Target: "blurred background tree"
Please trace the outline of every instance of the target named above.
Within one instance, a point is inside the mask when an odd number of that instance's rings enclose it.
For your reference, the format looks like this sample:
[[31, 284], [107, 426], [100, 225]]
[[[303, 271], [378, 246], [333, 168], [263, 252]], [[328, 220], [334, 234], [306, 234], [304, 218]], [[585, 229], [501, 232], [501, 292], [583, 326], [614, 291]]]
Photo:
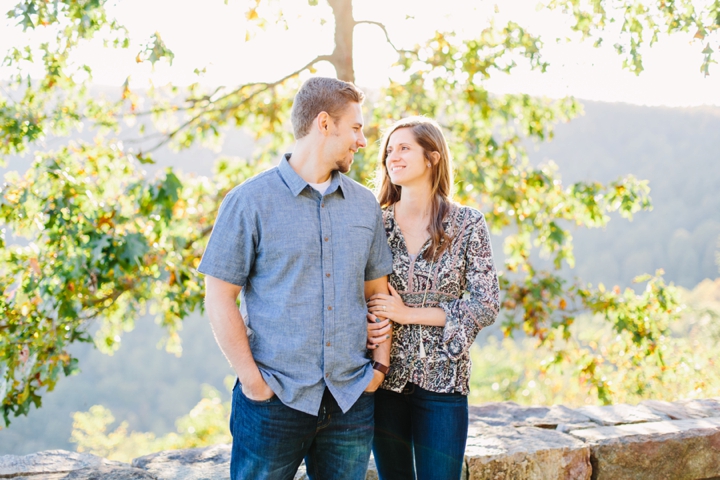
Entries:
[[[494, 233], [504, 235], [501, 283], [504, 293], [504, 334], [522, 333], [553, 354], [548, 366], [565, 366], [603, 403], [625, 390], [641, 394], [651, 384], [661, 384], [680, 358], [666, 358], [672, 341], [671, 330], [682, 310], [675, 288], [664, 283], [660, 274], [638, 278], [638, 292], [568, 280], [562, 269], [575, 265], [571, 227], [603, 228], [614, 212], [625, 218], [650, 207], [648, 183], [628, 175], [602, 182], [583, 180], [564, 185], [555, 164], [531, 165], [526, 152], [527, 143], [550, 140], [556, 123], [569, 121], [583, 110], [575, 99], [550, 100], [525, 94], [491, 94], [486, 86], [493, 76], [515, 73], [519, 67], [543, 73], [549, 66], [542, 56], [544, 41], [516, 22], [489, 21], [473, 38], [462, 38], [451, 31], [437, 31], [424, 43], [397, 49], [386, 26], [372, 19], [354, 19], [352, 0], [308, 1], [304, 17], [334, 25], [333, 48], [309, 53], [307, 62], [273, 79], [228, 86], [206, 85], [200, 80], [188, 86], [135, 88], [129, 78], [119, 90], [103, 96], [92, 90], [93, 68], [75, 60], [74, 53], [99, 39], [109, 49], [130, 47], [133, 34], [113, 18], [102, 0], [20, 1], [7, 14], [24, 28], [27, 44], [11, 47], [3, 64], [12, 72], [0, 95], [0, 155], [35, 154], [25, 174], [9, 173], [0, 195], [0, 291], [0, 395], [5, 423], [37, 406], [62, 376], [78, 370], [70, 345], [92, 341], [101, 349], [111, 353], [142, 313], [156, 314], [167, 333], [165, 348], [180, 353], [178, 331], [184, 318], [202, 307], [202, 282], [195, 270], [222, 198], [229, 189], [266, 167], [292, 143], [288, 115], [295, 89], [322, 63], [330, 63], [341, 80], [355, 80], [353, 32], [360, 25], [372, 26], [396, 51], [398, 60], [382, 90], [370, 92], [366, 106], [368, 146], [357, 157], [351, 176], [366, 184], [372, 179], [380, 131], [399, 117], [421, 113], [438, 119], [448, 133], [457, 169], [455, 199], [483, 210]], [[720, 23], [720, 2], [642, 2], [552, 2], [547, 6], [575, 18], [574, 28], [597, 42], [614, 41], [628, 68], [639, 74], [643, 67], [639, 46], [655, 40], [658, 34], [697, 31], [696, 38], [704, 43], [702, 70], [708, 74]], [[248, 161], [218, 162], [213, 179], [191, 176], [169, 168], [152, 177], [141, 168], [153, 165], [157, 151], [167, 146], [181, 151], [197, 144], [215, 145], [228, 128], [250, 131], [259, 147]], [[285, 3], [271, 0], [251, 0], [246, 11], [248, 43], [272, 28], [294, 29], [297, 18], [284, 15]], [[597, 314], [615, 345], [612, 349], [596, 349], [597, 340], [574, 338], [573, 324], [580, 314]], [[172, 63], [175, 54], [158, 31], [147, 40], [135, 60], [152, 64]], [[609, 365], [653, 373], [643, 376], [629, 376], [613, 388], [602, 368]], [[137, 138], [119, 141], [120, 128], [134, 124]], [[91, 133], [91, 140], [69, 139], [79, 128]], [[107, 412], [97, 412], [101, 426], [109, 424]], [[27, 70], [40, 66], [43, 75], [30, 77]], [[91, 431], [78, 416], [79, 431]], [[60, 146], [48, 148], [48, 137]]]
[[[93, 406], [86, 412], [76, 412], [73, 416], [73, 429], [70, 440], [77, 445], [77, 451], [90, 453], [110, 459], [130, 463], [132, 459], [154, 452], [173, 449], [192, 448], [231, 442], [231, 436], [227, 426], [231, 408], [230, 403], [222, 401], [220, 392], [209, 385], [204, 385], [202, 399], [189, 413], [176, 421], [177, 431], [159, 437], [150, 432], [129, 432], [127, 422], [123, 422], [113, 430], [109, 431], [111, 425], [116, 421], [110, 410], [100, 405]], [[236, 378], [227, 376], [226, 386], [230, 389]]]

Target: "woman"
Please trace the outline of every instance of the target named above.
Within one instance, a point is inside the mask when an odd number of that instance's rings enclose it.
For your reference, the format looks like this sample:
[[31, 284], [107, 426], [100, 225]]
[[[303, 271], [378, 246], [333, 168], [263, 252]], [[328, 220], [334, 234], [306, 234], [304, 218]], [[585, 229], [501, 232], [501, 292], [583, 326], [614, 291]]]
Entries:
[[475, 209], [453, 204], [450, 197], [452, 183], [451, 162], [447, 143], [437, 123], [424, 117], [412, 117], [396, 122], [385, 135], [381, 146], [379, 172], [381, 183], [379, 201], [384, 210], [384, 224], [393, 256], [393, 272], [390, 276], [390, 295], [377, 294], [369, 298], [369, 347], [373, 348], [385, 338], [387, 319], [394, 321], [390, 372], [375, 395], [375, 434], [373, 450], [381, 479], [460, 479], [468, 428], [468, 402], [470, 367], [469, 349], [481, 328], [493, 323], [499, 311], [499, 289], [487, 227], [483, 215]]

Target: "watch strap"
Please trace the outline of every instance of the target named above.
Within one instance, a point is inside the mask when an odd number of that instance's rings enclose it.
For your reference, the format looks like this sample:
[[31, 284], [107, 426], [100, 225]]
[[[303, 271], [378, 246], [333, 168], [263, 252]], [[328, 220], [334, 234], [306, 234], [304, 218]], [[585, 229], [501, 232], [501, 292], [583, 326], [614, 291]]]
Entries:
[[390, 372], [390, 367], [376, 361], [372, 361], [372, 368], [379, 371], [384, 374], [386, 375]]

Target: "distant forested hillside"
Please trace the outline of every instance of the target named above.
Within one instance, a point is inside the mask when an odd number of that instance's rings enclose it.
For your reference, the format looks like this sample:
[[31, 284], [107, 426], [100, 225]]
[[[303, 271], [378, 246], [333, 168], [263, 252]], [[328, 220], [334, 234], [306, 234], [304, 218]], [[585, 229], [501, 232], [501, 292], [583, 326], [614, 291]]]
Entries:
[[554, 141], [540, 145], [530, 155], [532, 163], [542, 163], [551, 159], [559, 165], [565, 183], [580, 180], [597, 180], [605, 182], [627, 173], [650, 182], [653, 211], [639, 213], [631, 223], [619, 218], [613, 219], [605, 230], [577, 230], [574, 235], [576, 249], [577, 267], [572, 274], [596, 283], [627, 285], [634, 276], [660, 268], [665, 270], [667, 279], [685, 287], [692, 287], [704, 279], [719, 277], [716, 255], [720, 233], [720, 107], [706, 107], [678, 109], [589, 102], [584, 102], [585, 115], [558, 127]]
[[130, 430], [154, 432], [161, 435], [175, 430], [175, 420], [189, 412], [201, 398], [201, 384], [208, 384], [226, 393], [222, 380], [233, 371], [215, 344], [208, 321], [199, 315], [193, 315], [184, 321], [184, 329], [180, 333], [183, 340], [183, 356], [177, 357], [156, 347], [164, 332], [148, 315], [139, 319], [135, 330], [123, 335], [121, 348], [112, 356], [107, 356], [87, 345], [77, 345], [73, 347], [81, 363], [81, 373], [59, 382], [55, 391], [44, 398], [42, 408], [32, 411], [28, 417], [13, 418], [9, 428], [0, 430], [0, 454], [26, 454], [41, 450], [62, 448], [72, 451], [76, 448], [69, 440], [72, 427], [72, 412], [86, 411], [93, 405], [104, 405], [112, 411], [117, 421], [112, 430], [122, 421], [127, 421]]
[[[578, 180], [611, 180], [628, 173], [650, 181], [654, 210], [637, 215], [633, 223], [617, 218], [603, 231], [574, 231], [577, 267], [567, 273], [587, 281], [624, 285], [635, 275], [664, 267], [670, 281], [690, 288], [704, 279], [720, 277], [715, 260], [720, 234], [720, 107], [677, 109], [585, 102], [585, 115], [557, 128], [555, 140], [530, 151], [531, 162], [538, 164], [552, 160], [559, 164], [565, 184]], [[137, 330], [125, 335], [121, 350], [111, 358], [87, 348], [80, 353], [81, 375], [61, 381], [56, 391], [45, 398], [43, 407], [26, 418], [15, 419], [9, 429], [0, 431], [0, 454], [23, 454], [50, 448], [74, 448], [66, 442], [70, 435], [72, 412], [86, 410], [94, 404], [103, 404], [112, 410], [118, 420], [129, 420], [130, 429], [163, 433], [174, 430], [173, 421], [190, 410], [200, 397], [200, 384], [209, 383], [222, 390], [222, 378], [231, 371], [213, 341], [209, 326], [203, 318], [195, 316], [188, 320], [183, 335], [185, 353], [179, 359], [155, 348], [162, 332], [146, 317], [138, 320]], [[164, 149], [158, 156], [159, 163], [150, 169], [173, 165], [187, 172], [210, 174], [214, 158], [220, 155], [247, 157], [252, 147], [249, 139], [241, 133], [230, 133], [219, 153], [199, 148], [177, 154]], [[9, 168], [22, 170], [29, 159], [10, 159]], [[494, 250], [501, 257], [501, 244], [498, 238]]]

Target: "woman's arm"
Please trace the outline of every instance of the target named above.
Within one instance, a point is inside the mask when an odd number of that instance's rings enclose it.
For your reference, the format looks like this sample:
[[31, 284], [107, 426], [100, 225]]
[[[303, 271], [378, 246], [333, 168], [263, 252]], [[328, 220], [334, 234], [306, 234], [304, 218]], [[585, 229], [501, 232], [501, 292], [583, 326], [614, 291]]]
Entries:
[[465, 271], [466, 293], [459, 299], [448, 302], [442, 302], [437, 305], [446, 313], [446, 322], [441, 343], [449, 358], [455, 359], [467, 352], [481, 329], [493, 323], [498, 316], [500, 305], [500, 294], [497, 274], [494, 265], [489, 234], [485, 220], [481, 213], [471, 209], [467, 214], [477, 216], [468, 228], [463, 247], [465, 254], [466, 267]]
[[377, 348], [382, 343], [386, 342], [391, 338], [392, 326], [391, 321], [387, 319], [381, 319], [372, 314], [368, 313], [367, 316], [367, 335], [368, 335], [366, 347], [370, 350]]
[[416, 324], [432, 326], [445, 326], [446, 322], [446, 314], [444, 310], [436, 307], [414, 308], [406, 306], [397, 292], [392, 286], [388, 284], [391, 295], [381, 294], [377, 294], [370, 297], [368, 304], [369, 312], [381, 319], [389, 319], [396, 323], [405, 325], [412, 324]]
[[499, 312], [499, 286], [493, 259], [488, 230], [483, 215], [474, 210], [469, 210], [466, 214], [478, 216], [471, 221], [467, 230], [463, 232], [463, 247], [466, 263], [465, 276], [466, 294], [454, 301], [439, 303], [437, 307], [414, 308], [406, 306], [397, 292], [390, 286], [390, 295], [377, 294], [372, 297], [368, 303], [370, 313], [382, 319], [390, 319], [400, 324], [415, 324], [444, 327], [441, 343], [450, 358], [457, 358], [469, 349], [481, 329], [493, 323]]

